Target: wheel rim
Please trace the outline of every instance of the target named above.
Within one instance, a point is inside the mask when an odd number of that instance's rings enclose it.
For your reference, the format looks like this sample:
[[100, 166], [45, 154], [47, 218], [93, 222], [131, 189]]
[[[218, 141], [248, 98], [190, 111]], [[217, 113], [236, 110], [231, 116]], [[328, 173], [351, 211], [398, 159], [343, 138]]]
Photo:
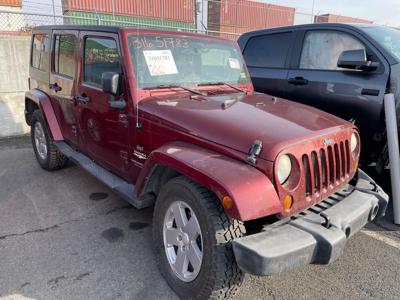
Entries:
[[181, 201], [174, 201], [169, 207], [164, 218], [163, 231], [163, 237], [164, 247], [168, 262], [171, 268], [179, 279], [186, 282], [192, 281], [196, 278], [200, 271], [203, 257], [203, 241], [200, 226], [197, 218], [194, 212], [189, 205]]
[[34, 139], [37, 152], [41, 159], [45, 160], [47, 157], [47, 143], [43, 127], [41, 123], [40, 122], [36, 122], [35, 124], [34, 131]]

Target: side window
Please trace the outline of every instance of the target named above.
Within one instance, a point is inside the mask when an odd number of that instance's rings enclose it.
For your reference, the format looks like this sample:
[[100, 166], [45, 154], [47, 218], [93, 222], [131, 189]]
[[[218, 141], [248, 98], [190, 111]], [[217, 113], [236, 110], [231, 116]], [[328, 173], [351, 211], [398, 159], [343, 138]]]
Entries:
[[49, 50], [49, 39], [48, 35], [44, 34], [35, 34], [33, 37], [32, 51], [31, 64], [34, 68], [44, 71], [48, 71], [49, 61], [48, 62]]
[[279, 33], [262, 36], [253, 37], [249, 41], [244, 51], [244, 57], [248, 66], [253, 67], [278, 68], [284, 68], [286, 59], [289, 49], [291, 43], [290, 42], [292, 38], [292, 32], [286, 32], [284, 33]]
[[107, 38], [88, 37], [85, 39], [84, 56], [84, 81], [88, 83], [101, 86], [102, 72], [119, 72], [119, 59], [117, 47], [115, 39]]
[[365, 46], [357, 39], [349, 34], [343, 32], [327, 31], [310, 31], [306, 33], [304, 41], [299, 65], [300, 69], [338, 70], [345, 70], [338, 67], [337, 62], [340, 55], [343, 51], [348, 50], [365, 49]]
[[54, 41], [54, 72], [71, 77], [73, 78], [75, 73], [75, 57], [76, 41], [76, 37], [72, 35], [56, 35]]

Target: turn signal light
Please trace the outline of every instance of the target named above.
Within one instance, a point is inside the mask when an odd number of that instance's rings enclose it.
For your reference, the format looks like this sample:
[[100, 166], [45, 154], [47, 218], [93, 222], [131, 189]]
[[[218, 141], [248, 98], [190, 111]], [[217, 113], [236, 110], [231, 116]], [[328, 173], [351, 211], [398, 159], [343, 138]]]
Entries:
[[293, 199], [291, 195], [286, 195], [283, 200], [283, 207], [285, 211], [286, 209], [286, 211], [290, 209], [291, 208], [293, 203]]
[[233, 206], [233, 200], [228, 196], [224, 196], [222, 199], [222, 203], [223, 207], [227, 209], [231, 209]]

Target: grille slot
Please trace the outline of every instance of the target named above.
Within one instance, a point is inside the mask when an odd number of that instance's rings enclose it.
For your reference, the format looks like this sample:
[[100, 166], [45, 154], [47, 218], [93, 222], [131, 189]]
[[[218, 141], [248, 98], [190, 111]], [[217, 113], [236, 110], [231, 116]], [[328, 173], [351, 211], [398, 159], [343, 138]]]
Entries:
[[302, 159], [306, 196], [311, 196], [315, 193], [327, 188], [331, 185], [341, 181], [344, 178], [350, 173], [350, 156], [349, 141], [347, 140], [320, 149], [319, 151], [313, 151], [309, 154], [303, 154]]
[[306, 195], [311, 195], [312, 191], [311, 184], [311, 179], [310, 168], [309, 159], [307, 155], [305, 153], [302, 157], [303, 167], [304, 171], [305, 181]]

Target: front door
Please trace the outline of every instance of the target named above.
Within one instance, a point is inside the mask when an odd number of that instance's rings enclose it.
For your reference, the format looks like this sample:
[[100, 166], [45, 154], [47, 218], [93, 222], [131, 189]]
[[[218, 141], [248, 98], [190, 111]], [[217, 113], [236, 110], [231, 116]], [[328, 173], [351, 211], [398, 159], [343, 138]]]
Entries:
[[76, 62], [77, 58], [78, 42], [78, 31], [64, 30], [62, 31], [53, 31], [52, 40], [51, 73], [50, 73], [49, 92], [52, 100], [52, 104], [57, 118], [59, 122], [65, 140], [74, 147], [77, 147], [78, 133], [76, 117], [76, 104], [74, 100], [74, 97], [76, 89], [76, 74], [77, 66]]
[[128, 156], [129, 142], [129, 123], [128, 116], [129, 106], [124, 110], [109, 107], [110, 96], [102, 91], [101, 80], [103, 72], [116, 72], [121, 73], [122, 68], [119, 61], [120, 53], [117, 34], [107, 33], [80, 32], [81, 50], [81, 59], [80, 74], [75, 99], [77, 102], [79, 114], [79, 123], [80, 135], [79, 146], [81, 150], [106, 168], [127, 179], [128, 177], [128, 168], [129, 160]]

